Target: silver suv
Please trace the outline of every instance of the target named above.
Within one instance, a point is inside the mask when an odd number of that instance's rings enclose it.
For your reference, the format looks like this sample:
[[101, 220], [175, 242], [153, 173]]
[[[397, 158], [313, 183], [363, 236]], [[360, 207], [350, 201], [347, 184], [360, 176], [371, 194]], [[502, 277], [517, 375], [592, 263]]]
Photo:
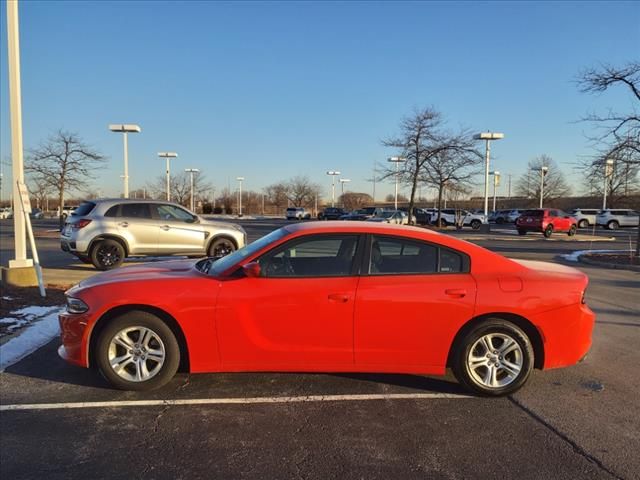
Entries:
[[635, 211], [628, 209], [607, 209], [600, 212], [596, 217], [596, 224], [603, 226], [611, 230], [614, 230], [620, 227], [631, 227], [638, 226], [640, 222], [640, 212]]
[[207, 221], [177, 204], [162, 201], [126, 199], [102, 199], [83, 202], [67, 219], [62, 231], [60, 240], [62, 250], [73, 254], [86, 263], [92, 263], [98, 270], [107, 270], [119, 266], [127, 256], [153, 256], [176, 255], [222, 257], [246, 245], [246, 233], [242, 227], [229, 223]]
[[596, 217], [601, 211], [597, 209], [587, 209], [575, 208], [569, 215], [576, 219], [578, 228], [586, 228], [592, 225], [596, 225]]

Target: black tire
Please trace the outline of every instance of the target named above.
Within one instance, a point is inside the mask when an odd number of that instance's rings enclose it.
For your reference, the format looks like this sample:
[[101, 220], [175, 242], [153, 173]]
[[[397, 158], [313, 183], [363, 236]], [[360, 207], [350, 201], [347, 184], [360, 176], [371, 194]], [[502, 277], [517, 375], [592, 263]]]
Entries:
[[619, 222], [615, 220], [614, 220], [607, 222], [607, 228], [610, 230], [617, 230], [619, 227]]
[[236, 250], [236, 246], [234, 242], [230, 239], [226, 237], [220, 237], [213, 239], [209, 247], [208, 252], [208, 257], [220, 258], [229, 254]]
[[92, 248], [90, 255], [91, 262], [95, 267], [96, 269], [104, 271], [119, 267], [125, 259], [125, 251], [123, 246], [118, 241], [110, 239], [99, 240]]
[[[510, 322], [500, 319], [488, 319], [473, 328], [458, 340], [452, 351], [452, 370], [459, 383], [467, 389], [473, 392], [488, 396], [501, 396], [510, 394], [521, 388], [526, 382], [534, 366], [534, 351], [530, 340], [524, 331]], [[478, 378], [479, 374], [488, 372], [491, 367], [483, 365], [478, 365], [473, 373], [468, 360], [471, 355], [483, 357], [479, 353], [485, 350], [481, 338], [491, 334], [495, 335], [491, 341], [496, 350], [486, 354], [487, 362], [493, 362], [493, 368], [497, 369], [495, 379], [504, 385], [487, 386]], [[500, 371], [501, 362], [506, 364], [507, 360], [512, 364], [520, 364], [519, 372], [510, 379], [505, 368]], [[504, 357], [500, 355], [500, 348], [507, 345], [506, 338], [513, 340], [519, 348], [507, 353]]]
[[568, 236], [575, 236], [576, 234], [577, 229], [576, 225], [572, 225], [569, 230], [568, 232]]
[[[146, 312], [136, 311], [131, 311], [119, 317], [112, 319], [106, 327], [101, 331], [96, 343], [95, 359], [100, 372], [110, 384], [119, 389], [123, 390], [144, 391], [158, 388], [169, 382], [175, 374], [180, 364], [180, 348], [176, 338], [169, 326], [156, 316]], [[157, 372], [147, 380], [131, 381], [123, 378], [115, 372], [109, 360], [110, 348], [112, 340], [122, 329], [142, 327], [152, 332], [160, 339], [164, 348], [164, 360]], [[126, 349], [119, 345], [113, 347], [122, 350], [113, 353], [127, 355]], [[130, 362], [124, 370], [135, 369]], [[147, 360], [146, 365], [153, 364], [151, 360]], [[135, 337], [129, 337], [130, 340], [135, 341]]]
[[578, 227], [581, 228], [588, 228], [589, 226], [589, 221], [585, 219], [583, 219], [578, 222]]
[[473, 230], [477, 230], [480, 229], [482, 222], [479, 220], [475, 219], [471, 221], [470, 225]]
[[523, 229], [518, 229], [518, 231], [517, 229], [518, 235], [522, 236], [526, 235], [527, 231]]
[[552, 225], [548, 225], [544, 231], [543, 234], [545, 238], [550, 238], [552, 235], [553, 231], [553, 227]]
[[502, 217], [498, 217], [496, 220], [496, 224], [502, 224], [504, 223], [504, 219]]

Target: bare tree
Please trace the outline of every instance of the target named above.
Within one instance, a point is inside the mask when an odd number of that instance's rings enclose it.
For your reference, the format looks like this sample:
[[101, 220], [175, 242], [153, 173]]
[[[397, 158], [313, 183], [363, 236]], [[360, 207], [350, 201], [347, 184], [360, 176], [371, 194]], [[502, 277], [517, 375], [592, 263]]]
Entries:
[[[583, 161], [580, 167], [583, 177], [583, 181], [585, 188], [590, 195], [597, 196], [603, 196], [606, 181], [607, 198], [608, 198], [607, 204], [612, 208], [620, 201], [638, 193], [640, 190], [640, 164], [636, 164], [626, 159], [632, 153], [628, 150], [623, 152], [617, 152], [607, 157], [601, 157], [587, 161]], [[611, 167], [606, 166], [608, 159], [612, 161]]]
[[373, 199], [371, 195], [366, 193], [352, 192], [347, 192], [339, 197], [339, 202], [343, 205], [344, 209], [349, 210], [355, 210], [371, 204], [373, 203]]
[[[170, 180], [171, 200], [184, 206], [188, 206], [190, 202], [191, 189], [190, 176], [187, 172], [180, 172], [171, 176]], [[194, 198], [198, 198], [206, 196], [207, 192], [211, 190], [211, 185], [208, 181], [205, 174], [201, 172], [193, 176], [194, 184]], [[157, 177], [155, 181], [148, 185], [147, 189], [151, 192], [152, 196], [158, 199], [166, 199], [166, 177], [162, 175]]]
[[550, 156], [543, 154], [529, 161], [526, 172], [517, 179], [515, 187], [517, 194], [528, 198], [539, 199], [542, 179], [541, 167], [546, 167], [548, 169], [544, 177], [543, 201], [564, 196], [570, 195], [571, 191], [571, 187], [567, 184], [564, 174]]
[[[395, 194], [389, 194], [385, 196], [385, 202], [389, 203], [395, 201]], [[398, 202], [406, 202], [409, 200], [405, 195], [398, 193], [398, 194], [397, 198]]]
[[285, 182], [279, 182], [266, 187], [265, 192], [267, 196], [269, 203], [276, 208], [276, 213], [280, 213], [288, 204], [287, 190], [287, 186]]
[[[432, 107], [415, 110], [412, 115], [404, 118], [400, 123], [400, 135], [383, 141], [383, 146], [395, 148], [405, 160], [399, 175], [404, 183], [410, 185], [411, 189], [409, 200], [409, 222], [412, 222], [412, 214], [419, 182], [422, 181], [441, 188], [450, 176], [452, 180], [457, 170], [462, 170], [481, 161], [482, 156], [475, 148], [475, 143], [470, 134], [465, 130], [455, 133], [445, 131], [442, 115]], [[396, 174], [395, 167], [384, 167], [383, 178], [393, 178]], [[466, 177], [466, 173], [459, 172], [460, 177]]]
[[287, 197], [295, 207], [311, 207], [314, 203], [316, 198], [320, 196], [321, 187], [317, 184], [312, 182], [307, 176], [297, 176], [286, 182], [287, 190]]
[[[26, 171], [32, 173], [46, 182], [57, 193], [60, 211], [63, 209], [65, 193], [69, 191], [80, 190], [86, 186], [90, 180], [95, 178], [96, 170], [105, 166], [105, 157], [88, 145], [84, 143], [77, 134], [60, 130], [55, 134], [50, 136], [48, 140], [35, 149], [29, 151], [25, 167]], [[60, 219], [60, 227], [62, 227], [63, 219], [61, 214]]]
[[45, 208], [47, 198], [53, 193], [53, 189], [49, 182], [44, 178], [40, 175], [32, 175], [29, 182], [29, 190], [32, 195], [36, 198], [36, 207], [43, 209]]

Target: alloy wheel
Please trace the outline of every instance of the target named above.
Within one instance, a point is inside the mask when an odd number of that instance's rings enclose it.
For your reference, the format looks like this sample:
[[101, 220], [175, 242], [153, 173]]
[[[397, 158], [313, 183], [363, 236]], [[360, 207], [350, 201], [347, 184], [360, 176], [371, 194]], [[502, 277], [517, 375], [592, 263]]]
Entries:
[[472, 379], [478, 384], [488, 388], [500, 388], [509, 385], [517, 379], [522, 370], [524, 355], [518, 342], [510, 336], [502, 333], [490, 333], [479, 338], [470, 349], [466, 360], [467, 368]]
[[108, 351], [108, 361], [114, 373], [123, 379], [132, 382], [142, 382], [151, 379], [161, 370], [166, 358], [166, 352], [164, 344], [158, 334], [149, 328], [138, 326], [123, 328], [114, 335], [109, 344]]

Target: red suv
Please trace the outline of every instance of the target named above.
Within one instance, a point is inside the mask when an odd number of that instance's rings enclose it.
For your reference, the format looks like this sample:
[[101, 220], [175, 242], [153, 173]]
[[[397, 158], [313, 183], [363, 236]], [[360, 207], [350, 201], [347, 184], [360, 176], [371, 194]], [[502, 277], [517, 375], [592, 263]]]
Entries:
[[550, 237], [554, 231], [561, 232], [566, 232], [570, 236], [575, 235], [577, 228], [576, 219], [561, 210], [544, 208], [546, 209], [533, 209], [524, 211], [520, 217], [516, 220], [516, 227], [519, 235], [525, 235], [528, 231], [537, 232], [542, 232], [546, 238]]

